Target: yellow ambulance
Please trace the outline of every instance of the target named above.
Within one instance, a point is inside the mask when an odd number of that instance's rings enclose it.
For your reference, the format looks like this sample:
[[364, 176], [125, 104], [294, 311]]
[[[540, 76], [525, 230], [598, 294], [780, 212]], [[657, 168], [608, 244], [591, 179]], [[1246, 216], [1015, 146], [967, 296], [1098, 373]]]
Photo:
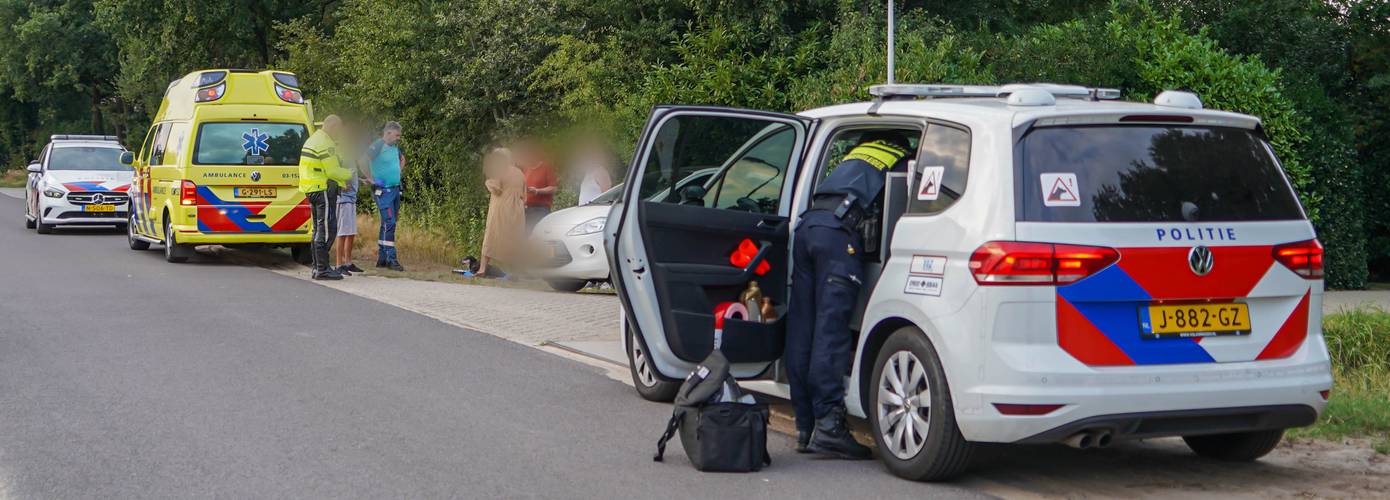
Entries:
[[300, 149], [312, 130], [313, 121], [296, 76], [288, 72], [215, 69], [194, 72], [170, 83], [155, 118], [132, 163], [135, 173], [130, 191], [131, 203], [128, 238], [132, 250], [147, 250], [152, 243], [162, 245], [168, 262], [186, 262], [197, 245], [267, 244], [290, 247], [296, 259], [307, 260], [311, 217], [309, 204], [297, 188]]

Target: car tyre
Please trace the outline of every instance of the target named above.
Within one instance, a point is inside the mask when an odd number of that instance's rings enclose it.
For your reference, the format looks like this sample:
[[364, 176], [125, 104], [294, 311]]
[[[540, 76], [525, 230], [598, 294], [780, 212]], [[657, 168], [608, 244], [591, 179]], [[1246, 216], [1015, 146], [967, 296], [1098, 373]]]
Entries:
[[292, 259], [296, 262], [303, 265], [311, 265], [313, 259], [311, 246], [306, 244], [298, 244], [290, 247]]
[[1190, 449], [1198, 455], [1203, 457], [1232, 462], [1247, 462], [1257, 460], [1272, 451], [1280, 442], [1284, 433], [1283, 429], [1210, 435], [1184, 436], [1183, 439]]
[[547, 283], [553, 290], [564, 292], [577, 292], [583, 289], [588, 283], [586, 280], [573, 280], [551, 279], [546, 281]]
[[29, 219], [31, 218], [26, 217], [25, 222], [25, 228], [28, 229], [35, 229], [36, 225], [36, 223], [34, 219]]
[[36, 217], [35, 224], [35, 228], [38, 234], [51, 234], [53, 230], [54, 226], [52, 225], [46, 224], [40, 219]]
[[175, 237], [166, 215], [163, 227], [165, 236], [164, 241], [164, 251], [166, 261], [172, 263], [182, 263], [188, 261], [193, 251], [192, 246], [179, 244], [175, 243]]
[[149, 242], [142, 239], [138, 238], [135, 232], [134, 215], [133, 213], [130, 215], [131, 221], [124, 225], [128, 241], [128, 245], [131, 250], [141, 251], [148, 250], [150, 246]]
[[669, 402], [673, 401], [681, 385], [681, 381], [672, 381], [663, 379], [651, 362], [644, 342], [634, 334], [633, 329], [629, 326], [625, 328], [627, 340], [627, 353], [630, 374], [635, 388], [638, 393], [643, 399], [656, 402]]
[[867, 412], [881, 459], [892, 473], [903, 478], [916, 481], [942, 481], [954, 478], [965, 472], [970, 464], [974, 446], [962, 436], [957, 424], [948, 383], [940, 360], [928, 337], [916, 327], [904, 327], [892, 333], [878, 353], [874, 365]]

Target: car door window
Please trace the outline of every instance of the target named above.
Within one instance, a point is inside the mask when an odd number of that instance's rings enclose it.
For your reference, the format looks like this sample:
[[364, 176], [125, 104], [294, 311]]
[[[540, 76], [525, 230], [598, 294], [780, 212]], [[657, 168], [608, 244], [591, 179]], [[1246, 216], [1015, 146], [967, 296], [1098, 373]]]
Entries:
[[171, 126], [167, 124], [160, 124], [154, 134], [147, 160], [147, 165], [164, 165], [164, 155], [165, 143]]
[[963, 195], [967, 184], [970, 153], [970, 134], [965, 129], [933, 122], [928, 127], [920, 146], [913, 178], [913, 190], [909, 198], [908, 214], [934, 214], [945, 210], [952, 205]]
[[[682, 116], [667, 119], [655, 133], [638, 190], [639, 199], [686, 205], [764, 213], [777, 213], [781, 207], [781, 193], [798, 137], [796, 131], [787, 124], [759, 118], [720, 116]], [[714, 181], [698, 182], [715, 175]]]

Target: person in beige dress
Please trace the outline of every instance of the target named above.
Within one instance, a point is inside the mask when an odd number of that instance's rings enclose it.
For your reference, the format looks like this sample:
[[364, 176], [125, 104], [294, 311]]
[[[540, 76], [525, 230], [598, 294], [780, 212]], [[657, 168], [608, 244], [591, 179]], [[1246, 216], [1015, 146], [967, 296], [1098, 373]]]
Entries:
[[490, 197], [480, 261], [477, 277], [501, 277], [506, 275], [488, 269], [498, 261], [512, 263], [509, 259], [516, 260], [523, 252], [525, 220], [524, 198], [526, 193], [525, 175], [515, 164], [509, 151], [504, 148], [496, 148], [483, 157], [483, 168], [486, 179], [485, 184]]

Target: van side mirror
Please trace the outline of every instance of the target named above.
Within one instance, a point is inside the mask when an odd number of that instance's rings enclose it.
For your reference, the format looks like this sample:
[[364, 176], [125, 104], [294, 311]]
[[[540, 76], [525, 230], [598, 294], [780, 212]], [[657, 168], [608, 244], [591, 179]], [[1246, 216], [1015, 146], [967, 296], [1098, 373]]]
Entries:
[[30, 163], [29, 163], [26, 169], [28, 173], [39, 173], [43, 170], [39, 161], [35, 161]]
[[132, 165], [134, 160], [134, 156], [132, 152], [128, 151], [123, 151], [120, 156], [119, 162], [123, 165], [128, 166]]

